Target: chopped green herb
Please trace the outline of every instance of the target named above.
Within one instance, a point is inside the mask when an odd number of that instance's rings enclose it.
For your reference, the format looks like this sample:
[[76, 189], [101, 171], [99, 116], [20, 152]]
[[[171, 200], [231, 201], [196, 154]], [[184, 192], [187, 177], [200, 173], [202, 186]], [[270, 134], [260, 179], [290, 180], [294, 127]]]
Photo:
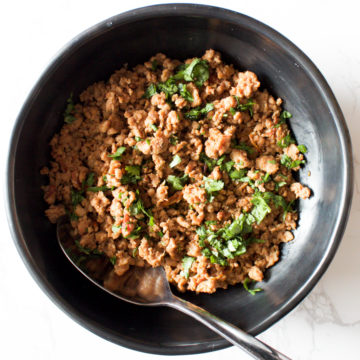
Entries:
[[198, 107], [194, 108], [188, 112], [184, 114], [185, 118], [186, 118], [190, 120], [198, 120], [214, 109], [214, 105], [211, 103], [207, 103], [205, 107], [201, 108], [202, 107]]
[[126, 174], [121, 178], [121, 182], [123, 185], [128, 184], [133, 184], [137, 183], [137, 181], [141, 180], [140, 172], [141, 172], [140, 166], [136, 165], [127, 165], [126, 167], [125, 165]]
[[194, 257], [186, 256], [182, 259], [183, 272], [182, 270], [181, 275], [185, 277], [187, 280], [189, 277], [189, 272], [195, 259]]
[[164, 235], [162, 231], [160, 231], [157, 233], [159, 237], [163, 237]]
[[156, 132], [158, 129], [156, 125], [155, 124], [151, 124], [150, 126], [152, 130]]
[[152, 61], [152, 71], [156, 71], [158, 66], [158, 63], [156, 59]]
[[206, 177], [204, 177], [205, 186], [205, 190], [210, 194], [210, 193], [217, 192], [223, 189], [224, 187], [224, 182], [221, 180], [216, 180]]
[[99, 251], [99, 250], [95, 248], [96, 249], [91, 249], [84, 247], [80, 244], [79, 240], [75, 240], [75, 244], [80, 252], [85, 254], [86, 255], [102, 255], [103, 253]]
[[297, 146], [299, 151], [304, 154], [307, 152], [307, 147], [305, 145], [301, 144]]
[[271, 192], [266, 192], [261, 194], [268, 204], [270, 201], [271, 200], [274, 204], [277, 207], [281, 206], [284, 210], [287, 208], [287, 204], [285, 200], [282, 196], [274, 194]]
[[146, 141], [146, 142], [149, 146], [151, 142], [150, 139], [147, 138]]
[[191, 94], [187, 89], [185, 84], [179, 83], [178, 85], [180, 93], [181, 96], [186, 100], [190, 102], [193, 102], [194, 100]]
[[205, 153], [201, 153], [200, 156], [199, 160], [204, 163], [206, 164], [207, 168], [211, 171], [213, 170], [216, 165], [216, 160], [214, 159], [210, 159]]
[[181, 177], [178, 177], [174, 175], [169, 175], [167, 179], [167, 182], [171, 184], [174, 190], [182, 190], [185, 184], [188, 180], [189, 176], [185, 174]]
[[142, 141], [142, 139], [140, 137], [136, 136], [135, 135], [135, 140], [138, 142]]
[[121, 160], [121, 158], [122, 154], [126, 151], [126, 147], [119, 147], [114, 154], [111, 154], [107, 156], [111, 158], [114, 160]]
[[73, 95], [72, 92], [67, 100], [67, 105], [64, 114], [64, 122], [68, 124], [71, 124], [74, 120], [75, 122], [75, 118], [72, 113], [73, 113], [75, 107], [73, 101]]
[[281, 164], [290, 169], [295, 168], [301, 165], [301, 164], [305, 164], [305, 160], [292, 160], [288, 155], [284, 154], [283, 155], [280, 162], [281, 162]]
[[166, 82], [162, 83], [158, 83], [157, 86], [158, 91], [163, 92], [165, 93], [166, 99], [167, 100], [171, 98], [171, 96], [178, 92], [179, 89], [174, 79], [173, 78], [169, 78]]
[[248, 145], [243, 142], [238, 143], [240, 144], [233, 143], [232, 146], [233, 148], [243, 150], [247, 152], [249, 154], [253, 154], [255, 152], [254, 148]]
[[276, 160], [269, 160], [268, 163], [272, 164], [276, 164], [277, 163]]
[[263, 291], [264, 290], [260, 288], [250, 289], [249, 287], [249, 283], [253, 282], [254, 281], [249, 278], [246, 278], [243, 283], [243, 285], [244, 289], [252, 295], [254, 296], [256, 293], [257, 292]]
[[229, 161], [221, 165], [220, 167], [221, 170], [225, 170], [226, 172], [230, 173], [232, 169], [235, 164], [235, 162], [233, 161]]
[[139, 226], [135, 229], [127, 236], [125, 238], [131, 239], [135, 239], [139, 237], [142, 230], [142, 228], [143, 227]]
[[148, 223], [149, 227], [152, 228], [154, 226], [155, 222], [154, 221], [154, 217], [151, 215], [150, 215]]
[[235, 169], [231, 171], [230, 170], [229, 175], [232, 180], [239, 180], [243, 178], [247, 172], [247, 169], [241, 169], [239, 170]]
[[69, 217], [70, 217], [70, 221], [77, 221], [78, 220], [78, 216], [73, 212], [74, 213], [68, 213]]
[[252, 216], [253, 215], [257, 222], [257, 224], [260, 224], [265, 217], [265, 216], [271, 212], [271, 208], [270, 207], [265, 200], [260, 192], [256, 193], [255, 193], [251, 201], [253, 205], [253, 207], [251, 211]]
[[214, 225], [218, 222], [214, 220], [207, 220], [209, 221], [205, 221], [205, 223], [207, 226]]
[[233, 117], [235, 115], [237, 111], [236, 112], [235, 108], [231, 107], [229, 111], [230, 111], [230, 112]]
[[173, 159], [170, 164], [169, 163], [170, 168], [174, 168], [175, 167], [181, 163], [181, 158], [180, 156], [176, 154], [173, 158]]
[[190, 64], [185, 64], [179, 68], [179, 71], [172, 77], [176, 80], [180, 80], [184, 79], [186, 81], [190, 82], [194, 82], [196, 86], [202, 86], [204, 82], [208, 80], [209, 76], [208, 62], [206, 60], [202, 60], [196, 57]]
[[105, 174], [103, 177], [103, 181], [106, 182], [107, 182], [107, 176]]
[[71, 195], [71, 201], [74, 208], [80, 203], [81, 203], [83, 199], [84, 201], [84, 197], [81, 192], [79, 192], [73, 189], [72, 188], [70, 193]]
[[150, 84], [148, 88], [146, 90], [143, 96], [144, 98], [148, 98], [148, 99], [150, 98], [157, 93], [157, 88], [155, 84]]
[[95, 192], [104, 191], [102, 192], [110, 190], [110, 188], [106, 186], [98, 186], [100, 187], [94, 186], [96, 187], [87, 187], [86, 191]]
[[247, 176], [245, 177], [238, 179], [239, 181], [248, 183], [251, 188], [256, 189], [255, 184], [255, 182]]
[[121, 225], [117, 226], [116, 225], [112, 225], [112, 231], [113, 233], [117, 233], [121, 228]]
[[87, 178], [86, 180], [86, 184], [87, 186], [91, 186], [93, 185], [95, 180], [94, 178], [95, 174], [94, 173], [90, 173]]
[[112, 265], [115, 265], [117, 257], [116, 259], [116, 256], [113, 256], [109, 258], [110, 261]]
[[176, 145], [178, 141], [178, 138], [175, 136], [171, 136], [169, 141], [171, 141], [169, 142], [173, 145]]
[[279, 122], [273, 127], [277, 128], [281, 126], [281, 125], [286, 123], [286, 119], [288, 119], [292, 117], [292, 114], [289, 112], [284, 110], [282, 113], [281, 113]]
[[283, 120], [287, 119], [290, 119], [292, 116], [293, 115], [289, 112], [285, 110], [281, 113], [280, 118], [281, 119], [285, 119]]
[[285, 148], [289, 146], [290, 144], [295, 143], [295, 141], [291, 136], [289, 133], [288, 135], [287, 135], [283, 138], [277, 142], [277, 145], [282, 148]]
[[136, 256], [138, 251], [138, 247], [137, 247], [133, 249], [132, 256], [134, 259]]
[[255, 104], [252, 99], [248, 99], [247, 103], [243, 104], [241, 104], [239, 98], [236, 96], [233, 97], [237, 100], [237, 104], [236, 108], [231, 108], [230, 111], [232, 115], [234, 115], [236, 111], [240, 111], [242, 112], [249, 111], [250, 116], [252, 117], [253, 115], [253, 105]]
[[232, 259], [236, 256], [239, 256], [245, 253], [247, 245], [252, 242], [252, 238], [246, 239], [245, 236], [252, 232], [252, 223], [256, 221], [251, 214], [241, 214], [239, 218], [234, 220], [231, 224], [215, 232], [210, 229], [208, 229], [203, 225], [195, 230], [199, 237], [198, 240], [199, 245], [202, 249], [203, 255], [210, 259], [211, 263], [216, 263], [226, 267], [227, 263], [227, 259]]
[[266, 173], [263, 178], [263, 179], [265, 183], [271, 180], [271, 177], [269, 173]]

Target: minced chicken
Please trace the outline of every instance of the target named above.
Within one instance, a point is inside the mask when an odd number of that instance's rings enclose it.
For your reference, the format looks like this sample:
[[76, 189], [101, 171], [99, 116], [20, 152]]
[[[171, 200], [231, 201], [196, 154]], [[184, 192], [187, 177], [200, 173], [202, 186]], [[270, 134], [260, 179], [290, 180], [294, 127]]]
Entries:
[[164, 266], [169, 281], [181, 291], [187, 290], [208, 293], [242, 282], [262, 281], [265, 269], [279, 261], [279, 244], [292, 240], [298, 216], [292, 205], [297, 198], [308, 198], [311, 190], [294, 180], [293, 175], [304, 162], [305, 145], [296, 145], [285, 122], [292, 114], [281, 109], [282, 99], [276, 99], [265, 89], [259, 90], [260, 82], [252, 71], [241, 72], [222, 62], [220, 53], [210, 49], [200, 58], [187, 59], [184, 63], [170, 59], [160, 52], [143, 64], [130, 69], [126, 66], [115, 72], [108, 81], [95, 83], [82, 92], [76, 105], [69, 97], [64, 116], [64, 125], [51, 141], [52, 163], [40, 171], [49, 178], [49, 185], [43, 187], [45, 200], [49, 205], [46, 215], [53, 224], [64, 214], [70, 217], [74, 238], [79, 249], [104, 254], [112, 264], [111, 277], [119, 279], [133, 267]]

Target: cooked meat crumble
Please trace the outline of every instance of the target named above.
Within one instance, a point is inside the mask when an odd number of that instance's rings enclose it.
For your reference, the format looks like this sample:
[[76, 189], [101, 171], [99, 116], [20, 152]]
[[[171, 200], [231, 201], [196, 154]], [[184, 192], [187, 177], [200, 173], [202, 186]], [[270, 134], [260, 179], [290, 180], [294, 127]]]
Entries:
[[53, 224], [64, 214], [70, 215], [73, 235], [79, 248], [88, 252], [104, 253], [113, 266], [105, 281], [110, 288], [109, 279], [117, 281], [133, 267], [164, 266], [169, 281], [181, 290], [211, 293], [234, 284], [263, 280], [264, 270], [279, 261], [279, 243], [292, 241], [298, 215], [292, 206], [296, 198], [309, 198], [310, 190], [293, 179], [293, 171], [298, 171], [304, 162], [305, 145], [296, 145], [285, 122], [292, 114], [282, 109], [282, 99], [276, 99], [266, 90], [259, 90], [260, 82], [252, 71], [240, 72], [233, 67], [222, 62], [220, 53], [210, 49], [200, 58], [188, 59], [183, 63], [159, 53], [143, 64], [130, 69], [125, 66], [113, 74], [108, 81], [95, 83], [80, 94], [78, 104], [69, 98], [64, 116], [65, 123], [60, 131], [51, 141], [52, 164], [40, 172], [49, 177], [49, 185], [43, 187], [45, 200], [49, 205], [46, 215]]

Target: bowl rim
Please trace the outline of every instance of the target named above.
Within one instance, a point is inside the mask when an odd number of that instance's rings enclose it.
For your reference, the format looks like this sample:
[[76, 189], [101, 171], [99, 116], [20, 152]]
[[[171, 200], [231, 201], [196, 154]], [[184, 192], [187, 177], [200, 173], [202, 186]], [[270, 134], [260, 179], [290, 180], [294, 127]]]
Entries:
[[138, 8], [115, 15], [92, 26], [73, 38], [58, 51], [44, 70], [28, 95], [14, 123], [9, 144], [6, 170], [5, 193], [5, 204], [8, 223], [13, 240], [20, 255], [27, 269], [43, 292], [63, 311], [72, 319], [93, 333], [112, 342], [131, 349], [153, 354], [170, 355], [177, 355], [194, 354], [223, 349], [231, 345], [224, 339], [214, 342], [204, 342], [189, 346], [181, 346], [161, 348], [132, 341], [125, 338], [120, 338], [100, 327], [92, 321], [83, 319], [82, 314], [61, 297], [43, 275], [31, 255], [26, 243], [19, 221], [15, 205], [14, 169], [15, 163], [15, 158], [11, 150], [17, 146], [21, 129], [39, 91], [50, 75], [54, 72], [64, 56], [89, 40], [111, 30], [112, 26], [150, 18], [169, 16], [190, 16], [211, 17], [236, 23], [240, 23], [272, 40], [299, 60], [298, 62], [310, 76], [325, 100], [329, 108], [339, 136], [344, 167], [343, 176], [343, 182], [344, 186], [339, 207], [339, 215], [326, 251], [323, 255], [322, 259], [304, 285], [274, 313], [251, 330], [255, 335], [261, 333], [283, 317], [299, 304], [313, 288], [327, 269], [337, 250], [344, 232], [350, 211], [353, 192], [353, 168], [352, 151], [350, 135], [342, 112], [332, 91], [321, 73], [310, 59], [296, 46], [289, 40], [271, 27], [249, 16], [230, 10], [215, 6], [195, 4], [169, 3]]

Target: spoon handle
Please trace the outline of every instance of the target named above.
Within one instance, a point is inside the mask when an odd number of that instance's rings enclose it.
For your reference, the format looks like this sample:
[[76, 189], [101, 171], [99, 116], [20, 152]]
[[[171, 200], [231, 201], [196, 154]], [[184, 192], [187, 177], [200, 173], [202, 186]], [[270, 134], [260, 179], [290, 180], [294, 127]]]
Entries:
[[231, 324], [213, 315], [207, 311], [189, 302], [175, 296], [174, 295], [167, 305], [180, 311], [194, 318], [202, 323], [218, 334], [223, 337], [234, 345], [246, 351], [256, 359], [263, 360], [291, 360], [291, 359], [252, 336]]

